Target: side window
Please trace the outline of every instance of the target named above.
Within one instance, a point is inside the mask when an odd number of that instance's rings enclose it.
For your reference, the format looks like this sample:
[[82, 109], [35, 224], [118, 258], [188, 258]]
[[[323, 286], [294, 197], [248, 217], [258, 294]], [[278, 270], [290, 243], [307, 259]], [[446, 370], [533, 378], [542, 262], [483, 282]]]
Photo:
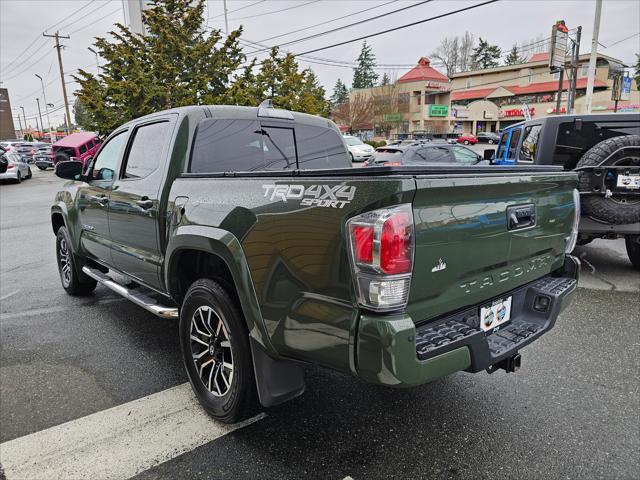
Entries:
[[538, 138], [541, 131], [541, 125], [533, 125], [527, 127], [524, 129], [522, 146], [521, 145], [520, 151], [519, 160], [525, 162], [533, 162], [535, 158], [537, 147]]
[[123, 178], [145, 178], [158, 168], [162, 152], [168, 136], [168, 132], [169, 122], [165, 121], [141, 126], [137, 128], [133, 134], [133, 140], [127, 156]]
[[452, 151], [454, 155], [456, 162], [461, 164], [472, 165], [478, 163], [478, 159], [476, 153], [464, 147], [454, 146], [456, 147], [452, 147]]
[[328, 128], [304, 125], [296, 126], [296, 138], [298, 153], [298, 158], [299, 168], [315, 168], [319, 169], [336, 168], [345, 168], [351, 166], [340, 135], [332, 129]]
[[509, 148], [507, 156], [507, 159], [515, 159], [521, 132], [521, 129], [514, 129], [512, 132], [511, 139], [509, 144]]
[[503, 157], [507, 139], [508, 137], [508, 131], [506, 131], [502, 133], [497, 151], [495, 158], [497, 159], [501, 159]]
[[293, 129], [287, 128], [263, 127], [262, 130], [264, 146], [264, 170], [276, 170], [296, 168], [296, 153]]
[[113, 180], [117, 164], [121, 154], [126, 136], [124, 131], [119, 133], [108, 141], [101, 150], [95, 161], [92, 174], [92, 180], [99, 181]]
[[79, 154], [81, 155], [85, 153], [86, 153], [87, 149], [87, 144], [83, 144], [79, 146]]
[[205, 119], [199, 123], [193, 149], [190, 172], [197, 173], [211, 173], [231, 171], [251, 171], [260, 170], [264, 164], [264, 148], [260, 126], [257, 121], [245, 120]]
[[426, 148], [427, 158], [429, 162], [446, 163], [454, 162], [455, 160], [450, 151], [448, 147], [433, 147], [431, 148]]

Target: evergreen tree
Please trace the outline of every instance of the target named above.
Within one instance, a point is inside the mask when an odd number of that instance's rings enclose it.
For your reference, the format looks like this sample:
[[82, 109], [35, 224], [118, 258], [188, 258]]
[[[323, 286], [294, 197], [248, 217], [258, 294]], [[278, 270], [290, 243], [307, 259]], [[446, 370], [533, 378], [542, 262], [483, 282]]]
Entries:
[[391, 82], [390, 78], [386, 72], [383, 75], [382, 80], [381, 78], [380, 86], [387, 86], [391, 84]]
[[519, 55], [519, 53], [518, 48], [516, 44], [514, 44], [508, 55], [505, 60], [505, 65], [513, 65], [520, 64], [525, 62], [525, 59]]
[[334, 87], [332, 97], [331, 95], [331, 100], [334, 105], [339, 105], [344, 103], [348, 101], [349, 93], [347, 88], [340, 78], [338, 78]]
[[480, 36], [478, 46], [474, 48], [471, 57], [471, 62], [472, 68], [476, 70], [497, 67], [499, 64], [499, 60], [501, 56], [501, 50], [498, 46], [489, 44], [487, 40], [483, 40]]
[[131, 32], [129, 28], [117, 23], [115, 31], [110, 32], [114, 39], [97, 38], [95, 44], [99, 51], [99, 55], [106, 60], [98, 77], [81, 69], [75, 78], [81, 85], [77, 94], [90, 119], [84, 127], [104, 134], [109, 132], [119, 125], [134, 118], [163, 109], [193, 104], [217, 104], [228, 98], [229, 89], [236, 78], [233, 74], [245, 59], [238, 42], [241, 30], [233, 31], [225, 39], [219, 30], [214, 30], [207, 36], [202, 28], [204, 0], [152, 0], [150, 9], [143, 11], [143, 20], [148, 34], [142, 35]]
[[378, 75], [374, 69], [376, 65], [375, 56], [373, 53], [372, 48], [364, 40], [361, 52], [356, 61], [358, 66], [354, 70], [353, 83], [352, 85], [354, 89], [367, 88], [375, 86], [378, 78]]

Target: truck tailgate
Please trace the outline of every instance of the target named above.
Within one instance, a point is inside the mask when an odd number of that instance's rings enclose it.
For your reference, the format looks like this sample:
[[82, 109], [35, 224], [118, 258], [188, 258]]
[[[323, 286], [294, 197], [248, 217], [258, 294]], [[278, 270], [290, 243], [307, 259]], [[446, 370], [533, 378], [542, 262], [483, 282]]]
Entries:
[[[415, 227], [415, 247], [413, 275], [407, 311], [417, 323], [422, 321], [497, 297], [562, 266], [566, 240], [574, 221], [573, 191], [578, 177], [571, 173], [538, 172], [532, 173], [499, 173], [451, 176], [417, 176], [413, 208]], [[529, 213], [535, 213], [535, 219], [526, 218]]]

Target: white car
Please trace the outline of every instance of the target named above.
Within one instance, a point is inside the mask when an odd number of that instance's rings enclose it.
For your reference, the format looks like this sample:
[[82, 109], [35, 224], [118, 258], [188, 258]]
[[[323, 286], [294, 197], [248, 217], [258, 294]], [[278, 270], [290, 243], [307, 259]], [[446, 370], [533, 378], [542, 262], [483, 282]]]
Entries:
[[13, 152], [3, 154], [7, 161], [7, 168], [6, 172], [0, 174], [0, 180], [12, 180], [19, 183], [24, 179], [29, 179], [32, 175], [29, 165], [26, 163], [21, 155]]
[[358, 138], [353, 136], [349, 136], [345, 135], [343, 138], [351, 157], [352, 162], [362, 162], [368, 160], [372, 156], [375, 151], [373, 147], [369, 145], [364, 143]]

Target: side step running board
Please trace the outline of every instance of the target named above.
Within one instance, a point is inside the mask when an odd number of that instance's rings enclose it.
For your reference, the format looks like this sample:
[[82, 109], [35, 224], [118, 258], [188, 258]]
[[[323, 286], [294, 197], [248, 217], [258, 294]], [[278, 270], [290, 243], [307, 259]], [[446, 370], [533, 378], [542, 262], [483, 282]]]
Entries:
[[142, 293], [128, 289], [116, 282], [108, 276], [96, 269], [85, 266], [81, 269], [85, 274], [94, 279], [99, 283], [105, 286], [120, 295], [159, 317], [173, 319], [177, 319], [179, 315], [178, 308], [167, 307], [161, 304], [156, 300]]

